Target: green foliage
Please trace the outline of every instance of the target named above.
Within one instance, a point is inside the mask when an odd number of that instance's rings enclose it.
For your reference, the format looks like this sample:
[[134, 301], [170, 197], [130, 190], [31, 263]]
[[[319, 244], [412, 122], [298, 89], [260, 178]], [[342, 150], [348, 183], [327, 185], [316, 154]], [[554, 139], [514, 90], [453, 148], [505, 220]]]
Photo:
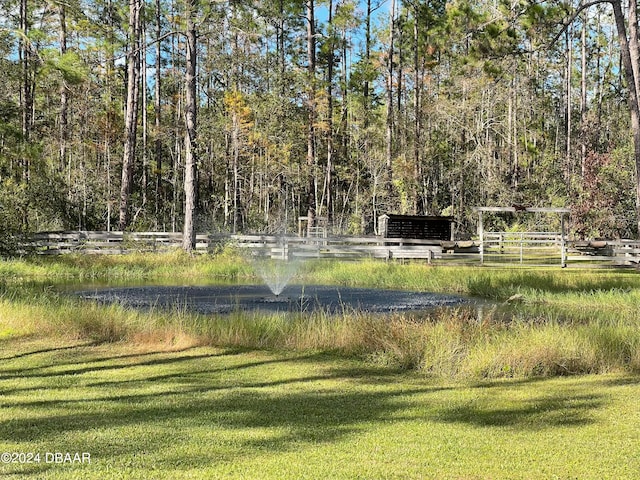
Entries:
[[[302, 40], [305, 34], [304, 2], [202, 3], [198, 51], [200, 102], [198, 113], [199, 147], [198, 230], [227, 231], [239, 219], [238, 231], [296, 230], [311, 175], [323, 210], [329, 205], [336, 232], [370, 233], [376, 216], [384, 212], [434, 214], [450, 207], [462, 237], [475, 232], [474, 206], [523, 204], [572, 207], [577, 233], [584, 236], [636, 236], [635, 195], [627, 107], [620, 99], [620, 72], [612, 52], [617, 52], [611, 19], [603, 7], [595, 6], [558, 40], [559, 26], [571, 14], [571, 5], [557, 2], [471, 2], [467, 0], [397, 3], [391, 52], [389, 10], [372, 3], [369, 57], [364, 58], [365, 5], [354, 0], [335, 2], [331, 26], [324, 15], [317, 16], [315, 103], [310, 105], [306, 52]], [[0, 181], [20, 182], [26, 162], [48, 164], [31, 172], [32, 186], [11, 201], [23, 209], [22, 221], [31, 228], [106, 229], [115, 225], [124, 132], [125, 65], [127, 10], [126, 2], [36, 2], [27, 9], [29, 28], [26, 37], [16, 15], [0, 18], [0, 73], [4, 88], [0, 94]], [[145, 123], [139, 118], [139, 147], [146, 138], [146, 151], [138, 147], [132, 197], [137, 229], [181, 229], [184, 144], [181, 96], [185, 59], [176, 33], [183, 29], [184, 5], [161, 1], [144, 9], [147, 78]], [[582, 62], [578, 62], [582, 47], [576, 32], [584, 25], [587, 105], [578, 113]], [[315, 157], [306, 165], [309, 108], [315, 110]], [[574, 69], [571, 89], [566, 87], [567, 47], [573, 48]], [[239, 122], [236, 169], [230, 144], [234, 115]], [[22, 125], [26, 118], [25, 91], [33, 95], [33, 125]], [[154, 59], [157, 34], [161, 48], [159, 81], [149, 63]], [[60, 54], [61, 6], [68, 38], [67, 53]], [[593, 181], [590, 160], [612, 158], [609, 164], [596, 167], [598, 181]], [[28, 65], [20, 62], [19, 47], [29, 46]], [[328, 58], [333, 58], [333, 78], [328, 79]], [[393, 54], [392, 78], [388, 78], [389, 54]], [[7, 11], [20, 11], [9, 1]], [[369, 85], [366, 106], [363, 86]], [[327, 110], [331, 94], [333, 111]]]
[[45, 67], [40, 72], [42, 76], [47, 76], [54, 72], [59, 73], [67, 84], [72, 85], [78, 85], [84, 82], [88, 77], [88, 71], [86, 66], [78, 54], [73, 51], [68, 51], [61, 55], [54, 51], [46, 55]]
[[[574, 228], [578, 236], [584, 238], [633, 238], [636, 234], [633, 219], [633, 212], [635, 208], [632, 187], [633, 170], [629, 155], [622, 151], [617, 151], [610, 155], [600, 155], [593, 153], [586, 157], [584, 167], [585, 173], [582, 179], [581, 194], [575, 208], [576, 224]], [[618, 193], [627, 189], [627, 194], [622, 196]]]

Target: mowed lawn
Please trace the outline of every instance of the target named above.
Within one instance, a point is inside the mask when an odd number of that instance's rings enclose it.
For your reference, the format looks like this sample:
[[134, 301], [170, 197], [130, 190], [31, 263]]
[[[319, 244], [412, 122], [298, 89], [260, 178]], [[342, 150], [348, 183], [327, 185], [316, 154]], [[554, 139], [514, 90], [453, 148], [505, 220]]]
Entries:
[[[420, 372], [400, 372], [326, 354], [223, 350], [206, 347], [191, 347], [167, 351], [166, 347], [138, 346], [124, 343], [92, 345], [68, 339], [0, 339], [0, 452], [4, 452], [0, 472], [2, 478], [39, 479], [121, 479], [241, 478], [254, 479], [382, 479], [386, 478], [483, 479], [640, 479], [640, 377], [621, 374], [480, 382], [433, 379]], [[29, 453], [39, 454], [39, 462], [21, 463]], [[76, 460], [90, 456], [90, 461], [56, 463], [56, 459]], [[6, 451], [25, 454], [6, 457]]]

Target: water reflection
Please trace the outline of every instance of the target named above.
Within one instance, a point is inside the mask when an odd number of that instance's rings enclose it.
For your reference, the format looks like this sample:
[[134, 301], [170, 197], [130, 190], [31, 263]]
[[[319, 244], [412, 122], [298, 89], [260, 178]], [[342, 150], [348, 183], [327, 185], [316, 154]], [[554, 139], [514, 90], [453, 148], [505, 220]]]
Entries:
[[134, 308], [155, 308], [189, 310], [199, 313], [227, 313], [241, 309], [250, 310], [305, 312], [321, 310], [327, 313], [348, 313], [360, 311], [376, 313], [399, 313], [417, 321], [427, 320], [451, 315], [452, 311], [470, 321], [481, 323], [511, 317], [510, 310], [485, 300], [461, 296], [409, 291], [374, 289], [362, 289], [334, 286], [304, 285], [289, 285], [280, 297], [274, 298], [268, 287], [234, 279], [207, 279], [199, 277], [188, 279], [181, 278], [179, 284], [172, 278], [161, 278], [134, 280], [113, 278], [107, 279], [64, 279], [55, 282], [35, 280], [21, 284], [25, 291], [51, 293], [58, 295], [78, 297], [101, 303], [117, 303]]
[[204, 314], [219, 313], [228, 313], [240, 310], [258, 310], [283, 312], [307, 312], [320, 311], [333, 314], [359, 311], [377, 313], [407, 312], [429, 310], [439, 307], [462, 305], [468, 300], [462, 296], [400, 290], [388, 290], [321, 285], [289, 285], [276, 297], [266, 285], [236, 285], [213, 285], [167, 286], [151, 285], [127, 287], [91, 288], [72, 292], [81, 298], [106, 303], [115, 303], [136, 308], [156, 308], [171, 309], [177, 307]]

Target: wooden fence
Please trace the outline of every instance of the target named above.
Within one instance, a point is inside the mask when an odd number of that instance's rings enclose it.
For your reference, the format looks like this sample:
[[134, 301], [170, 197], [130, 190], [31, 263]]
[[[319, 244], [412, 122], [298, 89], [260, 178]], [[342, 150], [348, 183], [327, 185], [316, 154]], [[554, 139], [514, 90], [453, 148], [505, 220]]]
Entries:
[[[637, 266], [640, 262], [640, 240], [592, 241], [568, 241], [557, 233], [533, 232], [484, 232], [483, 241], [446, 241], [390, 238], [371, 236], [300, 237], [296, 236], [196, 234], [196, 252], [211, 253], [228, 244], [250, 250], [251, 254], [276, 258], [312, 257], [319, 258], [357, 258], [364, 257], [405, 260], [416, 259], [439, 263], [465, 263], [543, 265]], [[55, 255], [79, 252], [94, 254], [118, 254], [143, 251], [156, 252], [171, 250], [181, 246], [182, 234], [168, 232], [67, 231], [63, 232], [45, 232], [34, 234], [22, 242], [23, 252], [45, 255]]]
[[480, 263], [506, 263], [526, 265], [540, 265], [559, 264], [563, 266], [638, 266], [640, 262], [640, 240], [610, 240], [584, 241], [566, 240], [560, 232], [484, 232], [483, 242], [480, 243]]
[[550, 264], [559, 264], [566, 267], [567, 253], [567, 243], [560, 232], [484, 232], [483, 239], [481, 243], [480, 258], [480, 263], [493, 263], [493, 262], [543, 265]]
[[[252, 254], [277, 258], [304, 257], [324, 257], [347, 258], [363, 257], [408, 259], [413, 258], [430, 260], [441, 257], [443, 249], [439, 241], [433, 241], [406, 239], [387, 239], [379, 237], [306, 237], [292, 236], [196, 234], [196, 252], [211, 253], [227, 244], [233, 244], [239, 248], [251, 250]], [[182, 233], [153, 232], [65, 231], [67, 232], [44, 232], [35, 234], [23, 242], [23, 251], [44, 255], [55, 255], [80, 252], [91, 254], [118, 254], [145, 251], [154, 252], [170, 250], [181, 247]]]

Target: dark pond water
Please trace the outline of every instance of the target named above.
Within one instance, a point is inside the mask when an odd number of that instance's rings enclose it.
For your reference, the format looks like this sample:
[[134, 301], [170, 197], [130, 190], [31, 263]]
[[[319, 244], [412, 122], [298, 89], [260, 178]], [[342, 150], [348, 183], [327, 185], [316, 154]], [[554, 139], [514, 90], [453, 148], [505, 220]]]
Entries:
[[288, 285], [279, 296], [273, 295], [267, 286], [259, 285], [198, 285], [182, 286], [147, 285], [143, 286], [109, 287], [97, 286], [80, 290], [76, 288], [73, 294], [85, 299], [105, 303], [116, 303], [135, 308], [158, 308], [167, 309], [180, 308], [204, 314], [221, 313], [229, 313], [241, 310], [257, 310], [275, 312], [308, 312], [319, 310], [330, 313], [340, 313], [344, 311], [360, 311], [384, 313], [422, 311], [442, 307], [458, 306], [473, 303], [470, 299], [459, 296], [424, 292], [314, 285], [307, 286], [297, 285]]

